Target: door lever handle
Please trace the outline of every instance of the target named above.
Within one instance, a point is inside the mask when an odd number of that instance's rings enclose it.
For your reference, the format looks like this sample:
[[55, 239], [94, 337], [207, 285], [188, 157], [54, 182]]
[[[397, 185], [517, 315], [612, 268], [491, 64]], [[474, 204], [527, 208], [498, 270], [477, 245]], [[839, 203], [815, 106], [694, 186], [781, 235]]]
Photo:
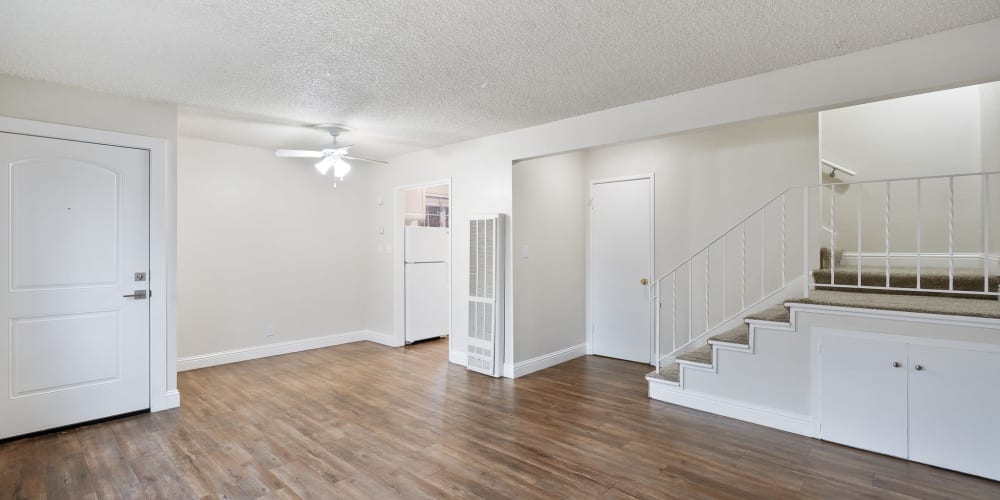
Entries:
[[135, 290], [133, 294], [127, 295], [123, 295], [124, 298], [133, 298], [137, 300], [142, 300], [148, 298], [147, 290]]

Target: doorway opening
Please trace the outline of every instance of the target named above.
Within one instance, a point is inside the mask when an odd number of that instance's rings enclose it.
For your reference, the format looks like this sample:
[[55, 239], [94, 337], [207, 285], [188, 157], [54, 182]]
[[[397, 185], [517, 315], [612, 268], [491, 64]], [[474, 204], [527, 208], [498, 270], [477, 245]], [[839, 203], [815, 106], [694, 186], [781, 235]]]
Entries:
[[401, 237], [401, 274], [402, 292], [398, 297], [402, 299], [402, 335], [405, 346], [420, 342], [449, 342], [451, 330], [451, 188], [449, 180], [396, 188], [400, 219], [397, 235]]

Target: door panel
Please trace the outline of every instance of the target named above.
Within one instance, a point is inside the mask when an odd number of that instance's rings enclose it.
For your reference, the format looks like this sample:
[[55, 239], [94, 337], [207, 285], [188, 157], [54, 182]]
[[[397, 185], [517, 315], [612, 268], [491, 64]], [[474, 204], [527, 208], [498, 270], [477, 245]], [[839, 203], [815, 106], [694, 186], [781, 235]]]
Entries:
[[149, 408], [149, 301], [122, 297], [138, 290], [148, 290], [148, 281], [135, 282], [134, 272], [149, 272], [148, 151], [5, 133], [0, 135], [0, 232], [6, 239], [0, 246], [0, 390], [0, 438], [8, 437]]
[[[19, 397], [114, 380], [118, 379], [120, 368], [120, 328], [118, 314], [114, 312], [97, 313], [12, 319], [11, 340], [11, 353], [12, 397]], [[85, 351], [89, 355], [81, 356]]]
[[105, 286], [113, 286], [117, 282], [118, 216], [120, 173], [96, 164], [66, 159], [31, 158], [10, 164], [11, 252], [12, 290]]
[[[929, 464], [1000, 480], [1000, 428], [996, 424], [1000, 409], [1000, 400], [997, 396], [997, 385], [1000, 380], [1000, 353], [975, 351], [910, 344], [909, 349], [909, 423], [910, 459]], [[915, 369], [918, 364], [922, 370]]]
[[838, 335], [824, 335], [821, 340], [820, 367], [821, 438], [825, 440], [903, 458], [907, 457], [906, 345], [902, 343]]
[[590, 229], [591, 289], [593, 332], [593, 354], [646, 363], [652, 359], [650, 305], [648, 286], [641, 284], [642, 279], [651, 279], [651, 221], [650, 178], [618, 182], [598, 183], [593, 186]]

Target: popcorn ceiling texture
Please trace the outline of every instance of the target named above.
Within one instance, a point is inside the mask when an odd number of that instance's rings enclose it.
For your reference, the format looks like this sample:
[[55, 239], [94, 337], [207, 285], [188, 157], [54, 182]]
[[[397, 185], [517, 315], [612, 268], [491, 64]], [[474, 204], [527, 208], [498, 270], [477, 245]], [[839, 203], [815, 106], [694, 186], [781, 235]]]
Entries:
[[333, 121], [352, 124], [368, 134], [365, 140], [392, 143], [394, 153], [441, 145], [667, 95], [1000, 17], [1000, 0], [885, 0], [874, 2], [866, 0], [683, 0], [617, 1], [597, 0], [413, 1], [100, 0], [81, 2], [46, 0], [6, 0], [0, 3], [0, 72], [131, 96], [307, 123]]

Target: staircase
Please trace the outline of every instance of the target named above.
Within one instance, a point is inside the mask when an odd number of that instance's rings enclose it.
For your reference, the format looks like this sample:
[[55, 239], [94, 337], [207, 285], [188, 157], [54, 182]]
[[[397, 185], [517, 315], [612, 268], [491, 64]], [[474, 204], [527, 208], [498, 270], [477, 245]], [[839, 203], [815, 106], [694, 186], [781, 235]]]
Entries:
[[[1000, 319], [1000, 302], [991, 299], [908, 294], [884, 293], [873, 293], [867, 290], [849, 291], [826, 291], [817, 289], [807, 298], [792, 299], [744, 317], [744, 324], [709, 337], [706, 344], [679, 355], [659, 370], [647, 373], [646, 380], [666, 382], [679, 387], [683, 384], [683, 369], [718, 370], [718, 350], [727, 350], [754, 354], [754, 338], [757, 328], [765, 327], [769, 330], [780, 330], [796, 332], [791, 307], [808, 304], [859, 310], [874, 310], [978, 318]], [[991, 280], [1000, 281], [1000, 277], [992, 275]], [[940, 274], [934, 278], [943, 279]]]
[[[754, 354], [757, 328], [795, 333], [795, 306], [812, 305], [843, 309], [1000, 319], [1000, 260], [991, 244], [990, 207], [1000, 207], [1000, 172], [861, 182], [856, 187], [846, 183], [797, 187], [786, 190], [698, 252], [654, 281], [651, 295], [656, 336], [656, 369], [645, 377], [651, 382], [683, 387], [686, 370], [718, 371], [720, 350]], [[978, 261], [956, 263], [956, 207], [964, 202], [956, 198], [956, 187], [973, 181], [981, 184], [979, 232], [981, 244]], [[916, 247], [893, 248], [891, 188], [916, 187]], [[885, 200], [868, 208], [875, 211], [884, 232], [884, 253], [863, 261], [861, 252], [862, 220], [873, 214], [862, 213], [861, 188], [885, 191]], [[920, 218], [921, 188], [939, 184], [948, 188], [947, 207], [921, 239], [921, 227], [929, 217]], [[921, 244], [929, 240], [948, 251], [929, 258], [921, 254]], [[836, 207], [846, 202], [858, 210], [846, 224]], [[857, 252], [841, 243], [857, 234]], [[969, 220], [962, 220], [962, 227], [969, 228]], [[853, 263], [844, 253], [853, 253]]]

